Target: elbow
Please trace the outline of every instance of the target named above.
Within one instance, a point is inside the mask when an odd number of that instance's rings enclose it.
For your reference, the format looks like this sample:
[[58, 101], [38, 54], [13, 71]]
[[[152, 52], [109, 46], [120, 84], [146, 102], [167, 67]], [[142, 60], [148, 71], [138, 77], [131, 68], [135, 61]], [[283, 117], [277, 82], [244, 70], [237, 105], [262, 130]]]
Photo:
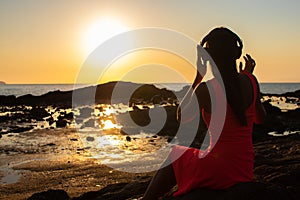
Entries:
[[255, 121], [253, 121], [257, 124], [263, 124], [265, 122], [267, 115], [267, 113], [262, 103], [260, 102], [256, 104], [256, 112]]
[[266, 117], [267, 116], [259, 116], [258, 118], [257, 116], [254, 122], [256, 124], [264, 124]]
[[266, 111], [265, 110], [263, 106], [262, 109], [257, 113], [255, 119], [256, 117], [255, 123], [258, 124], [263, 124], [265, 122], [267, 115]]

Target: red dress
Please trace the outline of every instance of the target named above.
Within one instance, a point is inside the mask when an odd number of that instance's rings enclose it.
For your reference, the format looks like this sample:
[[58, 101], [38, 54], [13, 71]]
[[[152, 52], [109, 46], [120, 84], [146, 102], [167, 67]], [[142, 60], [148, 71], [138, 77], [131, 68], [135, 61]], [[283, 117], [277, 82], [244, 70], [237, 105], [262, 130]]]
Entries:
[[[254, 95], [253, 101], [246, 111], [247, 122], [248, 126], [242, 126], [228, 104], [223, 129], [214, 147], [208, 149], [207, 154], [203, 157], [200, 155], [206, 152], [195, 148], [191, 148], [177, 145], [173, 147], [171, 154], [172, 163], [178, 187], [178, 191], [174, 193], [174, 196], [179, 196], [197, 188], [224, 189], [240, 182], [248, 182], [253, 180], [253, 175], [254, 153], [252, 142], [252, 132], [253, 124], [255, 121], [255, 104], [257, 91], [256, 82], [253, 75], [247, 74], [251, 81]], [[210, 114], [202, 110], [202, 114], [205, 122], [209, 124]], [[213, 127], [209, 130], [210, 138], [214, 138], [214, 129]], [[182, 156], [177, 159], [179, 153], [183, 153]]]

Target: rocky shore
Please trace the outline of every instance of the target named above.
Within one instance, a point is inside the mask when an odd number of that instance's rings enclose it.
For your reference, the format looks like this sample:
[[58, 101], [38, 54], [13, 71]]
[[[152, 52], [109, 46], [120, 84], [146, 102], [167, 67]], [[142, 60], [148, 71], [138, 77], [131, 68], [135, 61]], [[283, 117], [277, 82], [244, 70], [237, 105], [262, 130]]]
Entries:
[[[110, 102], [111, 95], [116, 82], [106, 84], [80, 89], [83, 94], [89, 90], [97, 90], [95, 101], [98, 107], [86, 106], [92, 103], [87, 99], [76, 112], [72, 111], [72, 91], [63, 92], [57, 91], [38, 96], [27, 95], [19, 97], [9, 96], [0, 96], [0, 123], [1, 127], [0, 152], [0, 178], [3, 182], [7, 174], [12, 176], [16, 174], [21, 177], [15, 183], [3, 183], [0, 187], [0, 199], [73, 199], [77, 200], [94, 199], [134, 199], [142, 196], [154, 172], [134, 174], [118, 171], [107, 166], [99, 164], [95, 159], [88, 156], [71, 124], [80, 122], [82, 127], [92, 127], [104, 118], [111, 119], [109, 115], [95, 114], [94, 110], [105, 113], [106, 109], [105, 104]], [[265, 107], [268, 114], [266, 122], [261, 125], [255, 125], [253, 135], [253, 142], [256, 155], [255, 162], [255, 183], [242, 183], [223, 191], [215, 191], [202, 189], [194, 191], [179, 199], [196, 199], [200, 198], [221, 199], [300, 199], [300, 134], [300, 90], [283, 94], [262, 94]], [[155, 146], [157, 137], [162, 137], [172, 138], [178, 127], [175, 116], [178, 104], [177, 96], [182, 96], [187, 88], [175, 94], [165, 89], [159, 89], [151, 85], [140, 85], [138, 91], [133, 94], [130, 104], [126, 108], [134, 121], [141, 126], [135, 127], [126, 127], [126, 120], [122, 117], [124, 113], [118, 113], [119, 123], [123, 123], [123, 127], [120, 131], [120, 139], [125, 141], [127, 148], [136, 139], [125, 132], [148, 132], [142, 128], [149, 123], [149, 112], [154, 104], [162, 105], [167, 111], [167, 122], [155, 138], [146, 139]], [[124, 88], [137, 87], [134, 83], [124, 83]], [[164, 199], [174, 199], [169, 196]], [[197, 138], [201, 141], [202, 135]]]

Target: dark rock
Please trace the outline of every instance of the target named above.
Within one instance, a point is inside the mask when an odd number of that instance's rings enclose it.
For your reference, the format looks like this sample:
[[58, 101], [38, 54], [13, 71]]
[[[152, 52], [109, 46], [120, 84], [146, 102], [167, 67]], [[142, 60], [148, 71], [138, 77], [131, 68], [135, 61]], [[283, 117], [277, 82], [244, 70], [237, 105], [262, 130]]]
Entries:
[[49, 143], [42, 146], [45, 146], [43, 147], [48, 146], [53, 146], [57, 145], [53, 143]]
[[92, 142], [96, 139], [93, 137], [89, 136], [85, 138], [87, 139], [86, 140], [90, 142]]
[[49, 190], [47, 191], [33, 194], [32, 196], [27, 199], [29, 200], [69, 200], [70, 198], [68, 194], [63, 190]]
[[223, 190], [198, 189], [180, 197], [174, 198], [171, 197], [167, 199], [182, 200], [194, 200], [202, 199], [225, 200], [263, 200], [290, 200], [295, 199], [286, 189], [280, 188], [271, 188], [264, 184], [255, 182], [250, 182], [248, 183], [240, 183], [230, 188]]
[[65, 113], [64, 118], [70, 120], [74, 119], [74, 116], [72, 112], [66, 114]]
[[156, 103], [157, 105], [161, 104], [161, 103], [163, 100], [161, 96], [159, 95], [154, 95], [151, 99], [150, 101], [155, 105]]
[[126, 136], [126, 141], [130, 142], [131, 141], [131, 137], [130, 136]]
[[32, 127], [34, 126], [23, 126], [25, 127], [19, 126], [13, 126], [15, 127], [10, 127], [10, 131], [8, 132], [17, 133], [28, 131], [34, 128]]
[[59, 128], [63, 128], [67, 126], [68, 121], [64, 119], [58, 119], [56, 122], [56, 127]]
[[109, 185], [102, 189], [98, 191], [89, 192], [84, 194], [79, 197], [72, 198], [72, 200], [121, 200], [137, 198], [143, 195], [150, 181], [148, 177], [147, 180], [139, 181], [128, 183], [120, 183]]
[[145, 106], [144, 104], [143, 109], [149, 110], [147, 109], [151, 109], [150, 108], [149, 106]]
[[45, 117], [49, 116], [49, 114], [45, 109], [45, 107], [40, 106], [37, 106], [33, 107], [30, 111], [30, 118], [32, 119], [36, 119], [38, 121], [43, 121]]
[[48, 120], [49, 125], [53, 124], [54, 122], [54, 118], [52, 116], [46, 119], [47, 122]]
[[280, 114], [281, 112], [281, 110], [277, 107], [273, 106], [267, 101], [268, 102], [264, 102], [263, 105], [264, 106], [266, 111], [269, 115], [273, 115]]
[[268, 134], [270, 132], [276, 132], [279, 134], [283, 133], [287, 128], [287, 126], [283, 123], [282, 116], [283, 114], [279, 108], [271, 105], [269, 102], [264, 102], [263, 104], [267, 113], [266, 119], [265, 120], [263, 124], [254, 124], [253, 133], [253, 140], [265, 139], [265, 138], [269, 137]]
[[7, 96], [1, 95], [0, 96], [0, 105], [12, 105], [16, 104], [16, 98], [17, 100], [16, 96], [12, 95]]
[[160, 104], [164, 99], [168, 99], [172, 98], [173, 99], [177, 99], [176, 95], [171, 91], [164, 88], [160, 89], [156, 88], [154, 85], [144, 84], [137, 88], [132, 95], [130, 101], [130, 103], [138, 103], [140, 102], [135, 102], [135, 100], [142, 99], [147, 102], [149, 103]]

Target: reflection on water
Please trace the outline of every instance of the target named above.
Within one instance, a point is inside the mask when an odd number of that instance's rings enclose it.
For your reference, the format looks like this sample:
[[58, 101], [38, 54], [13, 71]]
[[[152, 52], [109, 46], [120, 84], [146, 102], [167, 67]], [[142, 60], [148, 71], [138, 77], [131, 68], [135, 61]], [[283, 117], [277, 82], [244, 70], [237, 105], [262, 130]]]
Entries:
[[[33, 119], [27, 123], [35, 127], [30, 131], [3, 135], [0, 146], [4, 147], [5, 151], [19, 154], [25, 154], [29, 153], [36, 154], [44, 154], [48, 155], [53, 154], [57, 155], [61, 154], [72, 153], [90, 158], [94, 158], [98, 159], [99, 163], [127, 171], [133, 170], [132, 172], [152, 171], [156, 169], [166, 157], [170, 149], [170, 144], [167, 142], [168, 138], [157, 136], [155, 131], [138, 129], [132, 125], [129, 124], [126, 117], [122, 121], [120, 116], [124, 116], [130, 117], [129, 112], [132, 111], [142, 115], [135, 116], [139, 119], [143, 120], [144, 115], [148, 115], [150, 109], [155, 107], [152, 105], [135, 105], [132, 107], [122, 104], [109, 105], [105, 104], [97, 104], [99, 105], [77, 107], [73, 109], [48, 106], [43, 107], [25, 108], [19, 108], [25, 113], [29, 109], [35, 109], [34, 113], [29, 112], [28, 117], [35, 113], [39, 113], [38, 118]], [[17, 176], [10, 173], [5, 176], [11, 180], [16, 180]], [[65, 141], [63, 140], [71, 130], [77, 130]], [[128, 134], [123, 133], [121, 128], [127, 128]], [[49, 131], [41, 131], [36, 129], [49, 129]], [[22, 120], [19, 125], [26, 124]], [[68, 129], [60, 129], [64, 127]], [[118, 121], [115, 117], [118, 116]]]
[[300, 131], [283, 131], [285, 132], [278, 134], [280, 133], [274, 132], [269, 132], [268, 134], [272, 136], [279, 137], [291, 135], [296, 134], [300, 134]]
[[119, 127], [116, 125], [118, 124], [114, 124], [111, 120], [106, 120], [102, 122], [103, 127], [101, 128], [104, 130], [115, 128]]
[[[151, 171], [155, 170], [155, 167], [159, 167], [163, 160], [165, 159], [169, 152], [171, 145], [167, 142], [167, 138], [151, 134], [143, 133], [138, 134], [134, 135], [120, 135], [118, 129], [114, 129], [109, 135], [105, 132], [97, 131], [86, 131], [78, 132], [82, 141], [83, 146], [88, 152], [89, 157], [98, 159], [99, 163], [108, 165], [115, 168], [121, 169], [125, 171], [140, 172], [150, 170], [145, 168], [147, 162], [148, 167], [152, 167]], [[136, 166], [133, 168], [131, 167]]]
[[[75, 117], [75, 122], [77, 127], [77, 131], [88, 157], [97, 159], [99, 163], [108, 165], [121, 170], [131, 172], [141, 172], [152, 171], [158, 168], [169, 153], [171, 145], [168, 142], [168, 138], [155, 135], [155, 133], [149, 130], [144, 132], [134, 126], [128, 122], [130, 115], [127, 115], [129, 111], [143, 112], [155, 107], [152, 105], [135, 105], [133, 108], [123, 104], [108, 105], [100, 104], [93, 107], [78, 108], [79, 112]], [[124, 134], [123, 129], [130, 130], [130, 133]]]
[[263, 99], [263, 101], [268, 101], [271, 105], [279, 108], [284, 112], [291, 110], [296, 110], [294, 109], [300, 108], [299, 106], [300, 104], [300, 100], [298, 98], [294, 97], [280, 97], [274, 96], [268, 97], [270, 96], [264, 96]]
[[120, 143], [121, 141], [119, 139], [112, 137], [114, 136], [109, 135], [106, 135], [98, 137], [97, 136], [96, 140], [92, 140], [97, 142], [95, 144], [91, 144], [92, 141], [90, 140], [86, 140], [90, 143], [89, 145], [93, 148], [100, 148], [104, 149], [102, 148], [113, 147], [117, 147]]

